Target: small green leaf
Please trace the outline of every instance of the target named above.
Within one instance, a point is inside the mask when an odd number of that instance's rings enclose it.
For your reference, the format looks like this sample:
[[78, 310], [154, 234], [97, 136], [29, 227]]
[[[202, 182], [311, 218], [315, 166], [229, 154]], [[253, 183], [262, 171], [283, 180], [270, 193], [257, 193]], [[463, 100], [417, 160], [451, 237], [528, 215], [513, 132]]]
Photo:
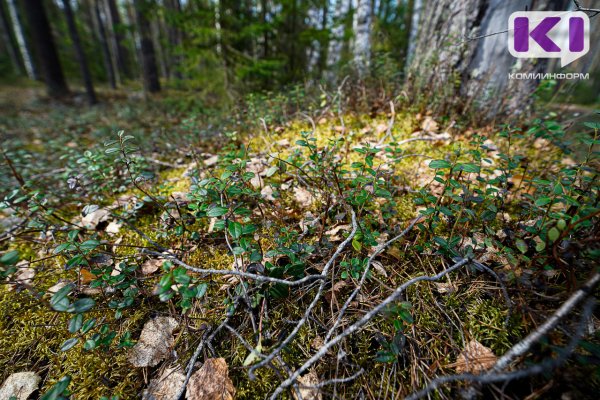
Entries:
[[566, 228], [566, 221], [563, 219], [559, 219], [561, 220], [558, 220], [556, 225], [558, 229], [562, 231], [563, 230]]
[[552, 242], [556, 241], [560, 235], [560, 233], [557, 228], [553, 227], [548, 232], [548, 239]]
[[434, 160], [429, 163], [429, 168], [436, 169], [447, 169], [451, 167], [451, 164], [448, 162], [444, 160]]
[[242, 234], [243, 228], [241, 224], [237, 222], [232, 221], [228, 221], [228, 230], [231, 235], [234, 239], [238, 239]]
[[524, 254], [525, 253], [527, 252], [528, 248], [528, 246], [525, 241], [521, 239], [517, 239], [515, 244], [519, 251]]
[[278, 167], [274, 166], [270, 168], [266, 171], [266, 177], [270, 177], [275, 174], [278, 170]]
[[61, 399], [63, 394], [69, 385], [71, 381], [71, 376], [65, 376], [59, 381], [47, 392], [39, 399], [42, 400], [54, 400]]
[[70, 306], [68, 307], [67, 311], [73, 313], [81, 313], [85, 312], [89, 310], [95, 305], [95, 301], [91, 298], [84, 298], [76, 301]]
[[542, 207], [550, 203], [553, 200], [549, 197], [546, 196], [538, 198], [535, 202], [535, 205], [539, 207]]
[[81, 314], [76, 314], [69, 322], [69, 324], [68, 329], [70, 333], [76, 333], [82, 327], [83, 323], [83, 315]]
[[362, 243], [361, 245], [360, 241], [355, 238], [354, 238], [352, 242], [352, 246], [356, 251], [360, 252], [362, 248]]
[[228, 208], [219, 206], [216, 206], [207, 211], [207, 216], [210, 217], [214, 217], [212, 218], [219, 217], [224, 215], [228, 212]]
[[537, 252], [540, 252], [544, 250], [546, 246], [545, 242], [541, 241], [540, 241], [536, 243], [536, 247], [535, 248]]
[[8, 266], [16, 264], [19, 260], [19, 253], [17, 250], [13, 250], [4, 254], [0, 259], [0, 263], [5, 265]]
[[77, 338], [72, 338], [63, 342], [60, 349], [61, 351], [65, 352], [69, 350], [75, 346], [78, 343], [79, 339]]

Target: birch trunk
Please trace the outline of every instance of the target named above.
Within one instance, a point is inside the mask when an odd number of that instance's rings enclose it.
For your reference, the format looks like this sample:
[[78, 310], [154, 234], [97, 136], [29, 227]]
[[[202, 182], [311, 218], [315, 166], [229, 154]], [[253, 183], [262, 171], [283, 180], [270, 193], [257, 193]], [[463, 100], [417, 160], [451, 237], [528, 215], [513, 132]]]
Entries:
[[370, 37], [373, 7], [372, 9], [371, 0], [357, 0], [357, 4], [354, 15], [353, 26], [355, 36], [354, 37], [353, 56], [355, 66], [360, 77], [364, 77], [367, 73], [370, 65], [371, 47]]
[[7, 3], [13, 26], [13, 30], [20, 52], [27, 75], [31, 79], [39, 79], [35, 69], [32, 61], [31, 54], [25, 40], [21, 24], [18, 15], [15, 3], [15, 0], [7, 0]]
[[345, 23], [345, 19], [350, 9], [350, 4], [351, 0], [337, 0], [336, 3], [332, 18], [333, 19], [331, 32], [331, 36], [329, 44], [327, 64], [329, 81], [334, 79], [335, 75], [334, 70], [338, 67], [342, 57], [342, 52], [344, 44]]
[[11, 32], [11, 25], [9, 21], [9, 18], [4, 8], [4, 5], [0, 3], [0, 21], [3, 41], [6, 46], [9, 57], [14, 68], [14, 71], [20, 74], [24, 74], [26, 72], [18, 54], [19, 52], [12, 37]]

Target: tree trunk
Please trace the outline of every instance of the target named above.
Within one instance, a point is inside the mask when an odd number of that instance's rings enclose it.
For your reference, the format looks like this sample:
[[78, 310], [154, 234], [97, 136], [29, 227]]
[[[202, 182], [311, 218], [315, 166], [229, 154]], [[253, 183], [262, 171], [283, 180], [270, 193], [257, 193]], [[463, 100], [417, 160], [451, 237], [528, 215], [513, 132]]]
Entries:
[[451, 0], [429, 1], [422, 11], [417, 41], [407, 80], [408, 91], [415, 96], [427, 97], [427, 103], [436, 104], [440, 113], [449, 113], [455, 106], [457, 98], [463, 101], [456, 111], [461, 112], [470, 111], [483, 121], [489, 121], [500, 115], [509, 114], [515, 116], [523, 114], [531, 103], [532, 95], [539, 82], [532, 80], [508, 80], [508, 72], [541, 72], [547, 69], [548, 63], [543, 59], [533, 61], [517, 59], [511, 56], [507, 48], [506, 24], [511, 13], [524, 10], [529, 6], [531, 10], [563, 10], [568, 0], [540, 0], [536, 1], [518, 0], [508, 2], [501, 0], [467, 0], [459, 2]]
[[333, 81], [336, 75], [334, 71], [339, 66], [342, 56], [342, 52], [344, 44], [345, 23], [345, 19], [350, 9], [350, 0], [337, 0], [333, 15], [333, 25], [331, 29], [331, 35], [329, 44], [327, 68], [329, 69], [328, 74], [329, 80]]
[[11, 28], [8, 16], [4, 7], [4, 4], [0, 3], [0, 29], [2, 32], [2, 36], [3, 42], [6, 46], [7, 51], [15, 72], [19, 74], [25, 74], [26, 72], [18, 54], [18, 49], [13, 38], [11, 34]]
[[99, 1], [101, 0], [93, 0], [93, 9], [97, 35], [102, 51], [105, 68], [110, 86], [115, 90], [117, 86], [116, 81], [116, 77], [111, 55], [109, 47], [105, 28], [101, 13]]
[[370, 36], [372, 16], [373, 9], [371, 0], [357, 0], [358, 3], [355, 9], [353, 25], [355, 35], [354, 39], [353, 54], [355, 66], [359, 75], [361, 78], [365, 76], [369, 70], [371, 49]]
[[28, 76], [31, 79], [38, 79], [38, 75], [33, 63], [31, 55], [24, 37], [22, 26], [19, 18], [14, 0], [7, 0], [7, 3], [12, 22], [13, 27], [13, 31], [16, 39], [24, 66]]
[[41, 67], [43, 77], [46, 84], [48, 94], [52, 97], [57, 98], [67, 95], [69, 92], [55, 45], [52, 33], [42, 0], [29, 0], [24, 3], [24, 8], [38, 62]]
[[182, 33], [178, 26], [178, 17], [181, 12], [181, 5], [179, 0], [166, 0], [165, 5], [167, 9], [166, 21], [167, 25], [167, 30], [169, 45], [169, 58], [170, 70], [174, 75], [176, 79], [182, 79], [182, 75], [180, 69], [182, 61], [181, 56], [179, 53], [182, 40]]
[[75, 22], [70, 2], [70, 0], [63, 0], [63, 4], [70, 37], [73, 43], [75, 54], [79, 64], [82, 77], [89, 105], [93, 105], [97, 103], [97, 98], [94, 89], [87, 61], [82, 47], [80, 37]]
[[408, 28], [409, 34], [408, 44], [407, 59], [407, 66], [408, 66], [414, 54], [417, 42], [418, 31], [420, 18], [423, 7], [423, 0], [410, 0], [413, 6], [409, 6], [409, 9], [412, 14], [410, 21], [410, 24]]
[[119, 11], [115, 0], [106, 0], [107, 9], [111, 27], [116, 57], [117, 68], [123, 76], [129, 79], [133, 78], [131, 71], [129, 56], [127, 49], [124, 44], [124, 36], [122, 32], [123, 28]]
[[152, 93], [160, 91], [160, 85], [157, 65], [155, 51], [152, 41], [152, 34], [150, 24], [146, 16], [149, 5], [148, 0], [134, 0], [136, 22], [140, 38], [140, 49], [142, 60], [142, 64], [144, 87], [147, 92]]

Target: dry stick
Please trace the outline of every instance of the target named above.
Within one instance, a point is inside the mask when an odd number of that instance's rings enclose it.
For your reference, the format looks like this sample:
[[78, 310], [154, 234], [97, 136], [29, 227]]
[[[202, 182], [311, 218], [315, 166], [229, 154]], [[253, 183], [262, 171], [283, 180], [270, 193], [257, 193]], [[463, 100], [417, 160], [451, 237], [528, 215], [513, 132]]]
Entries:
[[438, 389], [441, 385], [461, 380], [475, 382], [483, 384], [498, 382], [507, 382], [511, 380], [524, 378], [533, 375], [540, 374], [547, 371], [552, 370], [562, 365], [574, 351], [583, 335], [586, 324], [592, 313], [596, 300], [593, 296], [585, 303], [579, 325], [569, 344], [560, 353], [556, 359], [551, 359], [528, 368], [510, 372], [491, 371], [481, 375], [465, 374], [460, 374], [443, 376], [436, 378], [432, 381], [424, 388], [406, 397], [406, 400], [417, 400], [427, 395], [432, 391]]
[[279, 385], [269, 399], [275, 400], [280, 396], [282, 392], [295, 382], [298, 377], [324, 356], [325, 356], [332, 347], [340, 342], [345, 338], [358, 330], [373, 319], [393, 302], [397, 301], [407, 288], [416, 283], [422, 281], [437, 281], [449, 273], [454, 271], [469, 263], [471, 259], [461, 259], [450, 267], [435, 275], [431, 276], [426, 275], [413, 278], [400, 286], [389, 296], [359, 320], [347, 328], [341, 333], [333, 338], [322, 346], [320, 350], [309, 359], [286, 380]]
[[166, 258], [190, 271], [202, 274], [215, 275], [233, 275], [261, 282], [266, 282], [277, 283], [289, 286], [298, 286], [311, 281], [318, 280], [325, 280], [325, 277], [321, 275], [310, 275], [298, 280], [291, 281], [265, 276], [233, 270], [204, 269], [191, 266], [180, 260], [175, 255], [168, 253], [163, 253], [147, 250], [143, 252], [147, 254], [159, 256], [163, 258]]
[[492, 369], [493, 372], [497, 372], [507, 367], [515, 358], [523, 355], [529, 351], [532, 345], [536, 343], [551, 330], [583, 299], [589, 295], [593, 289], [597, 286], [600, 281], [600, 272], [595, 272], [590, 279], [567, 300], [548, 320], [525, 338], [514, 346], [498, 360]]
[[[304, 315], [294, 328], [292, 332], [285, 338], [280, 345], [263, 360], [253, 366], [249, 371], [249, 376], [251, 380], [255, 379], [254, 371], [258, 368], [268, 365], [287, 345], [291, 342], [308, 319], [310, 314], [320, 298], [325, 287], [327, 274], [334, 262], [344, 249], [353, 239], [358, 229], [358, 224], [356, 218], [356, 214], [354, 210], [350, 208], [352, 219], [352, 223], [353, 227], [351, 232], [347, 238], [340, 244], [333, 255], [325, 265], [321, 274], [323, 278], [319, 286], [317, 293], [305, 312]], [[290, 380], [292, 378], [288, 378], [286, 382]], [[292, 381], [293, 384], [295, 378]]]
[[380, 245], [369, 258], [367, 264], [359, 282], [355, 289], [348, 298], [342, 307], [332, 328], [328, 332], [325, 339], [326, 343], [339, 325], [343, 316], [350, 304], [359, 293], [368, 275], [372, 261], [391, 244], [405, 236], [421, 218], [417, 217], [410, 223], [408, 227], [395, 237]]
[[239, 297], [234, 301], [233, 308], [227, 315], [225, 319], [211, 334], [205, 341], [205, 337], [207, 332], [204, 334], [202, 339], [195, 351], [186, 368], [186, 378], [174, 400], [178, 400], [182, 397], [190, 378], [191, 377], [194, 365], [205, 345], [210, 343], [221, 330], [226, 326], [233, 315], [237, 306], [239, 301]]

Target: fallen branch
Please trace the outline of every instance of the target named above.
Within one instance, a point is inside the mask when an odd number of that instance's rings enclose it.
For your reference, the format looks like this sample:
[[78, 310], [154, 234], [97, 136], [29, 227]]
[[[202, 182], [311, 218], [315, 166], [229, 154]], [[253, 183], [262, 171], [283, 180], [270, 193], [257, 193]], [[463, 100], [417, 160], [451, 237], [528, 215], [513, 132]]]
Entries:
[[426, 275], [414, 278], [404, 283], [378, 305], [366, 314], [359, 320], [344, 330], [344, 331], [327, 342], [309, 359], [288, 378], [278, 386], [269, 399], [274, 400], [278, 399], [282, 392], [290, 386], [306, 371], [314, 364], [329, 352], [332, 347], [340, 342], [345, 338], [358, 330], [374, 318], [392, 303], [398, 300], [407, 288], [416, 283], [422, 281], [437, 281], [449, 273], [458, 269], [469, 263], [471, 259], [459, 259], [454, 265], [435, 275], [431, 276]]
[[[293, 339], [308, 319], [312, 310], [316, 305], [322, 294], [326, 284], [326, 278], [329, 271], [334, 262], [344, 249], [353, 239], [358, 229], [358, 225], [355, 211], [350, 208], [353, 228], [349, 235], [338, 247], [335, 252], [323, 268], [321, 275], [323, 278], [318, 289], [317, 293], [306, 310], [301, 320], [296, 325], [291, 333], [282, 341], [280, 345], [263, 360], [252, 366], [249, 371], [249, 376], [251, 380], [255, 379], [254, 371], [258, 368], [268, 365]], [[295, 379], [289, 384], [292, 385]], [[290, 380], [292, 378], [288, 378], [286, 382]]]
[[424, 388], [406, 397], [406, 400], [416, 400], [422, 398], [440, 387], [441, 385], [457, 381], [469, 381], [484, 384], [499, 382], [507, 382], [511, 380], [524, 378], [529, 376], [536, 375], [552, 370], [562, 365], [574, 351], [583, 336], [586, 324], [591, 316], [596, 302], [596, 298], [589, 298], [583, 308], [582, 317], [576, 331], [567, 347], [562, 350], [557, 358], [548, 360], [528, 368], [510, 372], [504, 372], [494, 371], [495, 367], [489, 372], [481, 375], [465, 374], [448, 375], [436, 378], [432, 381]]

